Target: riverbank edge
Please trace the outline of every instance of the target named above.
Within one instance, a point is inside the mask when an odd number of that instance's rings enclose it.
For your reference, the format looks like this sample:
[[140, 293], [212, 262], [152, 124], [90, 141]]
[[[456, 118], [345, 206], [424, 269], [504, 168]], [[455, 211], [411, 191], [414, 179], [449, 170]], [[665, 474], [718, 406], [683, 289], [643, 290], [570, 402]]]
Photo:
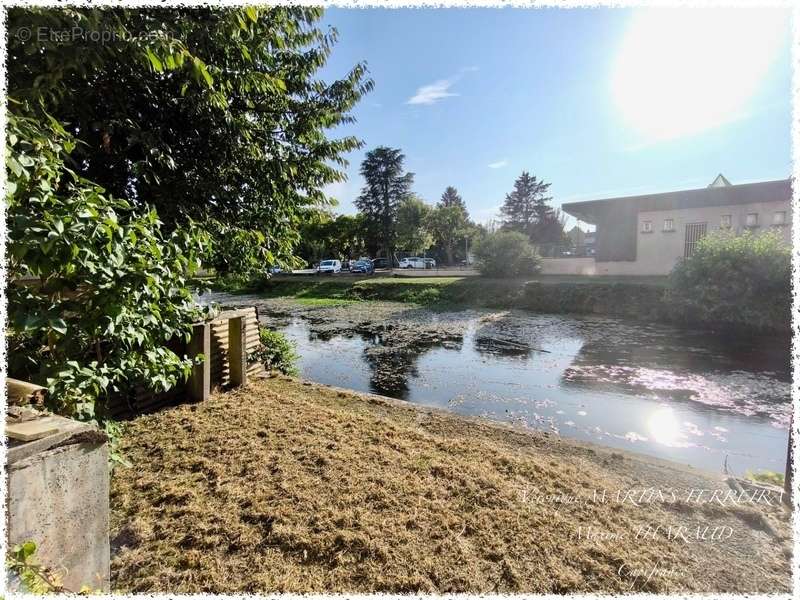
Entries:
[[540, 430], [479, 416], [460, 414], [448, 409], [415, 403], [379, 394], [315, 382], [301, 378], [279, 375], [279, 379], [288, 382], [301, 384], [310, 391], [324, 390], [346, 395], [356, 400], [371, 403], [381, 403], [396, 410], [411, 411], [422, 414], [435, 415], [445, 419], [468, 423], [478, 427], [491, 429], [501, 437], [515, 437], [530, 438], [531, 442], [544, 439], [551, 443], [562, 445], [568, 454], [588, 455], [600, 460], [604, 458], [617, 460], [621, 458], [636, 462], [648, 469], [659, 469], [670, 470], [694, 477], [702, 478], [717, 485], [726, 485], [727, 475], [702, 469], [685, 464], [633, 451], [563, 436]]
[[608, 281], [567, 279], [493, 279], [481, 277], [453, 277], [431, 278], [390, 277], [338, 278], [312, 277], [306, 278], [276, 277], [230, 291], [234, 293], [256, 293], [265, 297], [289, 297], [304, 301], [328, 301], [332, 303], [349, 301], [376, 300], [420, 304], [432, 309], [476, 308], [519, 309], [548, 314], [590, 314], [703, 329], [723, 335], [750, 336], [769, 334], [789, 339], [791, 335], [790, 321], [767, 329], [754, 329], [740, 323], [713, 323], [697, 321], [673, 300], [666, 279], [661, 282], [613, 279]]
[[[208, 405], [184, 405], [171, 410], [146, 416], [132, 424], [139, 431], [126, 437], [127, 451], [140, 453], [130, 458], [135, 464], [148, 458], [150, 450], [140, 451], [137, 437], [149, 438], [156, 431], [189, 431], [192, 439], [197, 435], [200, 442], [209, 431], [194, 431], [193, 418], [206, 419], [205, 429], [218, 432], [218, 418], [238, 420], [226, 410], [234, 405], [248, 412], [265, 402], [274, 409], [255, 420], [241, 442], [242, 449], [254, 447], [251, 438], [260, 437], [259, 447], [269, 435], [281, 439], [294, 433], [305, 437], [306, 444], [289, 454], [310, 460], [310, 473], [336, 465], [338, 446], [315, 425], [310, 427], [305, 419], [291, 421], [290, 413], [297, 415], [321, 410], [327, 417], [327, 421], [340, 421], [357, 432], [370, 423], [368, 435], [387, 442], [380, 447], [388, 452], [396, 446], [424, 440], [429, 452], [434, 452], [428, 466], [433, 474], [424, 479], [428, 485], [439, 486], [451, 460], [449, 451], [499, 452], [499, 469], [492, 477], [504, 477], [518, 471], [508, 465], [535, 464], [534, 470], [544, 490], [555, 486], [559, 494], [570, 494], [573, 483], [592, 480], [600, 489], [615, 490], [603, 484], [616, 481], [625, 486], [618, 489], [690, 490], [729, 490], [724, 477], [686, 465], [588, 442], [566, 439], [547, 432], [529, 429], [480, 417], [459, 415], [442, 408], [425, 406], [374, 394], [360, 392], [286, 376], [276, 376], [252, 382], [245, 387], [231, 392], [215, 394]], [[113, 524], [117, 537], [129, 536], [137, 542], [128, 551], [115, 556], [115, 584], [129, 591], [154, 591], [160, 589], [173, 589], [175, 575], [186, 567], [186, 552], [190, 551], [194, 574], [212, 577], [215, 584], [229, 586], [238, 580], [231, 581], [226, 569], [208, 575], [200, 556], [211, 553], [206, 562], [214, 564], [216, 555], [204, 546], [203, 554], [193, 549], [195, 544], [206, 544], [201, 532], [215, 533], [216, 517], [210, 516], [201, 523], [194, 521], [170, 521], [197, 509], [194, 503], [203, 502], [208, 493], [206, 476], [195, 477], [196, 473], [210, 473], [212, 483], [224, 477], [224, 471], [208, 462], [210, 457], [197, 454], [188, 437], [177, 442], [176, 450], [184, 451], [183, 455], [172, 454], [170, 470], [179, 465], [180, 481], [159, 484], [164, 474], [160, 469], [132, 469], [115, 473], [113, 510]], [[788, 537], [785, 508], [771, 515], [750, 509], [743, 513], [714, 510], [696, 512], [683, 503], [680, 512], [671, 511], [675, 518], [697, 518], [699, 523], [720, 525], [732, 520], [746, 525], [745, 542], [751, 540], [763, 549], [764, 542], [757, 530], [768, 526], [782, 543]], [[721, 567], [731, 571], [721, 580], [695, 591], [752, 591], [753, 572], [748, 573], [753, 557], [733, 556], [710, 545], [705, 567], [682, 562], [695, 580], [709, 568]], [[291, 533], [281, 551], [291, 553], [301, 547], [311, 555], [318, 551], [324, 565], [331, 549], [320, 548], [313, 540], [301, 539], [298, 530], [286, 529]], [[243, 511], [232, 508], [238, 519], [249, 526], [253, 520], [251, 502], [259, 502], [247, 493]], [[652, 508], [646, 503], [635, 509], [645, 511], [643, 523], [656, 522], [668, 516], [661, 508]], [[771, 574], [769, 586], [775, 592], [785, 591], [785, 566], [779, 566], [779, 573]], [[179, 491], [192, 506], [164, 506], [177, 492], [172, 488], [191, 484], [192, 489]], [[304, 583], [293, 574], [293, 591], [304, 592], [322, 589], [319, 583]], [[387, 579], [375, 582], [381, 590], [398, 585], [405, 591], [408, 583], [399, 583], [387, 575]], [[163, 540], [154, 531], [167, 524], [174, 525], [171, 535], [175, 540]], [[377, 461], [388, 474], [402, 468], [393, 462]], [[288, 511], [276, 520], [299, 518], [296, 507], [292, 503]], [[618, 550], [632, 557], [642, 552], [640, 543], [636, 548], [626, 546]], [[329, 500], [338, 498], [340, 489], [318, 492]], [[425, 556], [440, 558], [432, 543], [425, 546]], [[332, 549], [339, 552], [341, 531], [335, 528], [337, 542]], [[315, 507], [320, 501], [320, 495], [313, 493], [309, 497]], [[300, 493], [293, 487], [287, 487], [281, 494]], [[668, 591], [660, 584], [645, 591]], [[261, 548], [260, 533], [252, 543]], [[141, 579], [142, 568], [148, 573], [147, 582]], [[359, 523], [370, 519], [363, 511]], [[594, 517], [587, 516], [587, 524], [594, 524]], [[245, 464], [254, 457], [241, 456]], [[501, 556], [504, 565], [512, 557]], [[413, 506], [400, 496], [403, 505]], [[269, 515], [278, 509], [272, 505]], [[576, 586], [575, 591], [589, 591]], [[136, 590], [129, 589], [134, 583], [138, 586]], [[303, 553], [302, 564], [308, 564]], [[277, 589], [268, 584], [265, 589]], [[216, 498], [216, 492], [207, 498]], [[377, 544], [381, 539], [371, 538]], [[350, 576], [346, 570], [341, 576]], [[493, 531], [502, 526], [495, 524]], [[233, 587], [224, 591], [239, 590]], [[474, 591], [484, 591], [482, 586]]]

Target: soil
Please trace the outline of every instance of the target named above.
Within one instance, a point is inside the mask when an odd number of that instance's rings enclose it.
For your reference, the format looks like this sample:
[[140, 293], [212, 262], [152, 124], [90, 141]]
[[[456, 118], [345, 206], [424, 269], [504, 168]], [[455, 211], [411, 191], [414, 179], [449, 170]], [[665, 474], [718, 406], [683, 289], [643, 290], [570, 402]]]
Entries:
[[741, 493], [732, 499], [730, 486], [720, 478], [671, 463], [478, 419], [467, 418], [382, 397], [350, 392], [288, 378], [273, 378], [227, 393], [216, 393], [205, 403], [180, 406], [132, 420], [126, 427], [121, 450], [132, 466], [115, 468], [112, 481], [113, 588], [121, 592], [220, 593], [314, 592], [487, 592], [577, 593], [584, 592], [696, 592], [773, 593], [790, 591], [790, 512], [772, 496]]

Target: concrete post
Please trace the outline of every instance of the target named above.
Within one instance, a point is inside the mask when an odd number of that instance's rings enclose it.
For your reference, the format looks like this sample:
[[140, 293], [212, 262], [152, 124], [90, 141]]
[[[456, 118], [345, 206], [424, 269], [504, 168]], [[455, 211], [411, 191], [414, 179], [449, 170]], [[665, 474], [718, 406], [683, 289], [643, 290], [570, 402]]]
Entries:
[[246, 321], [245, 317], [239, 316], [230, 319], [228, 329], [229, 340], [228, 349], [230, 383], [232, 386], [245, 385], [247, 381]]
[[204, 356], [203, 362], [193, 367], [192, 373], [187, 383], [187, 394], [189, 398], [195, 401], [202, 401], [206, 400], [210, 397], [211, 383], [211, 335], [209, 322], [194, 325], [191, 339], [188, 348], [188, 355], [192, 358], [196, 357], [201, 354]]

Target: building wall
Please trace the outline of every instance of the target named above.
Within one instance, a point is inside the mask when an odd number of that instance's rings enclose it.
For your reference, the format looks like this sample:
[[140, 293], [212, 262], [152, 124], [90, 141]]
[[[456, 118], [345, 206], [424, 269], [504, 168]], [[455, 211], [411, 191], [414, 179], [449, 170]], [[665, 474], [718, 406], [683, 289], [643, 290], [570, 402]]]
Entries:
[[542, 268], [541, 273], [548, 275], [596, 275], [595, 260], [590, 257], [572, 257], [570, 258], [565, 257], [561, 258], [542, 258]]
[[[638, 214], [636, 226], [636, 260], [631, 262], [597, 260], [596, 269], [597, 274], [620, 275], [665, 275], [669, 273], [680, 258], [684, 256], [686, 229], [687, 224], [698, 223], [707, 223], [707, 234], [721, 229], [723, 215], [731, 215], [731, 230], [737, 233], [750, 230], [756, 233], [772, 230], [779, 231], [787, 243], [791, 244], [791, 210], [789, 201], [769, 201], [749, 204], [716, 206], [671, 210], [643, 211]], [[773, 226], [773, 217], [776, 212], [785, 212], [785, 225]], [[752, 213], [758, 214], [758, 227], [747, 228], [747, 215]], [[664, 231], [664, 219], [673, 219], [674, 231]], [[652, 231], [648, 233], [643, 231], [646, 220], [652, 223]]]

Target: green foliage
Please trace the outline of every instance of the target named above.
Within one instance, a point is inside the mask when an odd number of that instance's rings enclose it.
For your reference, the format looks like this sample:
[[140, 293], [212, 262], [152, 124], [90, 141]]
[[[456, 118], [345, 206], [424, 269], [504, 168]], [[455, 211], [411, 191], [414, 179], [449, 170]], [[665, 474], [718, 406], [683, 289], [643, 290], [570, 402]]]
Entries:
[[428, 225], [437, 244], [443, 248], [447, 259], [447, 263], [452, 265], [454, 261], [454, 250], [463, 243], [464, 238], [469, 235], [472, 228], [465, 209], [457, 204], [448, 205], [440, 204], [431, 213], [428, 220]]
[[[8, 13], [8, 95], [39, 102], [81, 142], [73, 154], [75, 172], [135, 206], [152, 205], [169, 231], [193, 220], [202, 224], [214, 237], [216, 248], [210, 263], [219, 272], [246, 272], [289, 261], [299, 240], [299, 226], [307, 209], [330, 204], [323, 188], [346, 179], [344, 154], [362, 146], [355, 137], [332, 138], [328, 132], [353, 120], [350, 110], [373, 87], [364, 64], [357, 64], [341, 79], [327, 83], [318, 77], [337, 40], [336, 30], [317, 27], [323, 8], [251, 6], [229, 9], [172, 6], [167, 8], [149, 7], [11, 8]], [[41, 27], [46, 33], [82, 31], [109, 36], [104, 41], [38, 36]], [[15, 35], [23, 26], [34, 35]]]
[[414, 254], [423, 252], [430, 247], [433, 242], [433, 237], [428, 228], [432, 208], [420, 199], [412, 195], [402, 200], [398, 206], [396, 218], [396, 227], [397, 243], [401, 249]]
[[[36, 562], [37, 544], [31, 540], [11, 547], [6, 557], [6, 567], [9, 573], [15, 575], [19, 581], [19, 587], [18, 592], [39, 595], [50, 593], [57, 593], [66, 591], [60, 584], [54, 576]], [[15, 587], [12, 580], [12, 587]]]
[[504, 219], [504, 228], [525, 234], [532, 243], [556, 243], [566, 241], [563, 226], [563, 219], [558, 211], [555, 210], [547, 203], [553, 199], [547, 195], [551, 184], [540, 181], [535, 177], [524, 171], [514, 184], [514, 190], [508, 194], [501, 209]]
[[188, 226], [163, 236], [160, 222], [154, 210], [134, 210], [127, 202], [109, 197], [102, 188], [82, 178], [64, 165], [76, 143], [57, 121], [47, 115], [32, 116], [23, 106], [12, 101], [8, 118], [6, 157], [8, 167], [7, 226], [9, 373], [47, 385], [53, 411], [85, 420], [104, 419], [104, 402], [111, 393], [124, 393], [140, 382], [165, 391], [189, 375], [193, 363], [167, 347], [172, 338], [189, 338], [192, 323], [201, 316], [193, 301], [190, 286], [208, 239]]
[[489, 234], [478, 243], [475, 249], [475, 253], [478, 260], [478, 268], [483, 275], [493, 277], [508, 278], [535, 274], [540, 268], [541, 260], [535, 249], [524, 234], [511, 231], [502, 231]]
[[462, 198], [455, 187], [448, 186], [445, 190], [438, 204], [441, 207], [459, 207], [464, 213], [465, 219], [467, 216], [466, 206]]
[[295, 376], [299, 373], [296, 364], [299, 357], [293, 344], [284, 335], [279, 332], [260, 326], [259, 329], [259, 338], [262, 346], [247, 359], [249, 360], [262, 362], [267, 370], [275, 370], [287, 375]]
[[734, 326], [752, 330], [785, 330], [790, 319], [791, 295], [791, 249], [776, 232], [736, 235], [729, 232], [721, 231], [710, 234], [699, 240], [691, 256], [678, 262], [670, 277], [670, 304], [683, 320], [723, 326]]
[[402, 293], [399, 297], [400, 301], [410, 303], [425, 305], [438, 303], [441, 299], [441, 290], [436, 287], [425, 287], [420, 289], [410, 289]]
[[405, 157], [400, 150], [386, 147], [379, 147], [368, 152], [362, 164], [360, 172], [366, 183], [355, 203], [357, 207], [365, 217], [368, 224], [380, 231], [382, 245], [387, 257], [393, 256], [394, 252], [396, 214], [399, 204], [411, 195], [411, 187], [413, 183], [413, 173], [404, 173], [404, 163]]
[[766, 470], [755, 472], [748, 470], [745, 474], [745, 478], [760, 483], [764, 483], [776, 486], [783, 487], [784, 485], [785, 475], [777, 472]]
[[104, 431], [108, 437], [109, 457], [110, 468], [113, 470], [114, 466], [118, 464], [127, 467], [132, 466], [124, 457], [121, 451], [120, 446], [122, 438], [123, 427], [119, 422], [111, 420], [105, 420], [103, 424]]
[[322, 212], [310, 214], [301, 227], [300, 241], [297, 251], [298, 256], [303, 259], [303, 266], [312, 264], [319, 261], [332, 258], [339, 259], [357, 258], [368, 253], [367, 249], [369, 232], [363, 215], [341, 215], [335, 216]]

